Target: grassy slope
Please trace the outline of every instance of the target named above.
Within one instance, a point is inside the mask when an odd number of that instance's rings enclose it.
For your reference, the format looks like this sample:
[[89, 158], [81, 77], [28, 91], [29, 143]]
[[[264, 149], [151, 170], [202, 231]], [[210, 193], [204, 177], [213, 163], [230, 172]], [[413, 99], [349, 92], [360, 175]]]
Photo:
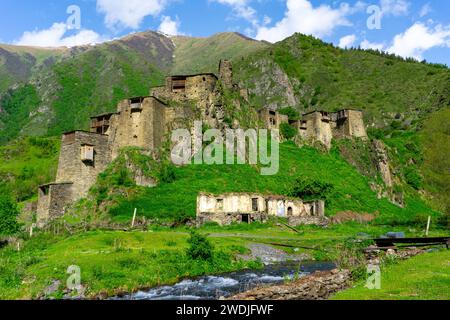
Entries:
[[[366, 119], [380, 123], [382, 119], [389, 124], [397, 113], [404, 113], [406, 118], [424, 114], [443, 107], [448, 100], [450, 70], [446, 68], [414, 62], [403, 61], [399, 59], [370, 52], [357, 50], [343, 50], [324, 43], [314, 38], [301, 35], [295, 35], [269, 48], [261, 50], [256, 54], [247, 57], [241, 61], [237, 61], [236, 69], [238, 79], [252, 88], [264, 76], [264, 72], [261, 68], [261, 62], [268, 59], [276, 62], [289, 77], [300, 105], [294, 106], [302, 110], [320, 108], [331, 111], [343, 108], [355, 108], [364, 110]], [[281, 106], [286, 106], [284, 102], [280, 102]], [[315, 105], [311, 100], [316, 100]]]
[[171, 70], [172, 74], [186, 74], [202, 72], [212, 72], [217, 73], [219, 60], [224, 59], [237, 59], [244, 56], [252, 54], [256, 50], [267, 47], [268, 44], [246, 38], [236, 33], [220, 33], [208, 38], [196, 38], [180, 36], [171, 38], [176, 45], [174, 63]]
[[112, 215], [118, 220], [129, 220], [135, 207], [139, 209], [139, 214], [152, 218], [181, 220], [187, 217], [195, 217], [196, 207], [196, 198], [199, 192], [221, 193], [226, 192], [259, 192], [271, 194], [286, 194], [297, 177], [305, 177], [330, 183], [334, 186], [334, 190], [327, 205], [327, 214], [332, 215], [338, 212], [348, 210], [360, 213], [379, 213], [383, 220], [402, 221], [414, 219], [418, 215], [434, 214], [423, 202], [415, 197], [407, 197], [407, 209], [402, 209], [392, 204], [385, 199], [378, 200], [376, 194], [370, 190], [368, 179], [358, 173], [356, 169], [350, 165], [335, 151], [329, 154], [323, 154], [313, 148], [305, 147], [301, 149], [291, 143], [281, 144], [280, 155], [280, 169], [278, 175], [265, 177], [261, 176], [258, 169], [247, 165], [224, 165], [220, 166], [194, 165], [176, 169], [177, 180], [169, 184], [164, 184], [152, 189], [142, 188], [136, 197], [129, 200], [119, 200], [119, 205], [111, 210]]
[[381, 290], [370, 290], [364, 287], [365, 283], [360, 283], [355, 287], [342, 292], [336, 295], [333, 299], [340, 300], [444, 300], [450, 300], [450, 250], [445, 250], [440, 252], [436, 252], [420, 255], [405, 261], [392, 265], [385, 266], [382, 270]]
[[137, 232], [128, 233], [120, 232], [102, 232], [98, 231], [86, 233], [68, 238], [59, 238], [54, 236], [42, 235], [27, 242], [21, 253], [9, 248], [0, 250], [0, 299], [28, 299], [37, 298], [54, 281], [58, 279], [61, 283], [60, 291], [53, 296], [60, 298], [68, 277], [67, 268], [72, 265], [76, 265], [81, 268], [81, 283], [88, 288], [87, 296], [94, 296], [101, 293], [114, 294], [122, 291], [129, 292], [137, 288], [158, 286], [158, 285], [175, 283], [186, 277], [195, 277], [200, 275], [226, 272], [240, 269], [252, 263], [234, 262], [230, 259], [229, 254], [246, 251], [236, 239], [212, 239], [218, 252], [212, 262], [193, 261], [187, 258], [184, 252], [187, 245], [188, 234], [175, 232], [151, 232], [147, 233]]
[[54, 180], [56, 174], [60, 145], [60, 139], [46, 138], [23, 138], [15, 141], [7, 145], [0, 147], [0, 192], [10, 191], [18, 201], [24, 201], [36, 197], [37, 186]]

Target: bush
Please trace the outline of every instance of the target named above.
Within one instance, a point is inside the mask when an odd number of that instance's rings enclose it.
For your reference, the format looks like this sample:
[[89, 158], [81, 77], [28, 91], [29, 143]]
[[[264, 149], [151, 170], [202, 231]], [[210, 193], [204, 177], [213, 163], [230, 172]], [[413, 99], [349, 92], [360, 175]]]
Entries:
[[171, 183], [175, 181], [176, 180], [176, 176], [175, 167], [171, 162], [167, 161], [163, 161], [160, 165], [159, 174], [159, 178], [160, 182], [165, 183]]
[[196, 231], [192, 231], [189, 239], [188, 240], [189, 247], [187, 250], [187, 255], [194, 260], [198, 260], [209, 261], [213, 258], [214, 248], [213, 246], [207, 238], [207, 237], [200, 234]]
[[279, 113], [283, 115], [287, 115], [289, 118], [289, 120], [295, 121], [300, 119], [300, 113], [292, 107], [287, 107], [282, 109], [281, 110], [280, 108]]
[[289, 192], [289, 196], [300, 198], [304, 200], [310, 200], [323, 199], [329, 202], [331, 196], [335, 187], [332, 184], [318, 180], [313, 180], [305, 178], [299, 178], [295, 181], [294, 185]]
[[0, 198], [0, 236], [10, 236], [15, 234], [20, 231], [20, 225], [17, 220], [17, 218], [20, 213], [15, 202], [12, 201], [11, 197], [3, 194]]
[[290, 125], [286, 123], [282, 123], [280, 127], [281, 134], [284, 138], [288, 140], [293, 139], [296, 135], [297, 133], [295, 129]]

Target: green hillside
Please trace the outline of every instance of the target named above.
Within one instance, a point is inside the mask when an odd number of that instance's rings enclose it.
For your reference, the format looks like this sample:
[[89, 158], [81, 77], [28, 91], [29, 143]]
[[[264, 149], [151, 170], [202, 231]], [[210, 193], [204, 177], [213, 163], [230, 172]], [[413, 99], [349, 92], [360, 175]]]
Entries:
[[174, 59], [171, 74], [189, 74], [201, 72], [217, 72], [218, 62], [222, 59], [232, 59], [237, 60], [242, 57], [250, 56], [257, 50], [267, 48], [270, 44], [253, 40], [237, 33], [220, 33], [211, 37], [205, 38], [197, 38], [182, 36], [173, 37], [172, 39], [175, 45]]
[[327, 215], [331, 216], [344, 211], [351, 211], [357, 214], [368, 213], [378, 217], [378, 221], [386, 223], [411, 223], [423, 221], [429, 214], [433, 215], [438, 214], [428, 208], [424, 202], [418, 199], [417, 193], [411, 189], [406, 189], [406, 206], [404, 210], [385, 199], [379, 199], [369, 186], [369, 179], [360, 174], [356, 169], [345, 161], [339, 153], [337, 147], [328, 155], [308, 147], [300, 148], [292, 143], [283, 143], [280, 150], [280, 172], [273, 176], [261, 176], [259, 168], [247, 165], [193, 165], [173, 169], [175, 178], [172, 182], [163, 182], [156, 188], [137, 188], [128, 175], [125, 162], [119, 160], [112, 164], [105, 174], [100, 176], [97, 185], [93, 188], [88, 206], [110, 214], [114, 221], [129, 221], [136, 207], [140, 216], [165, 221], [182, 221], [195, 217], [197, 196], [199, 192], [207, 192], [217, 194], [228, 192], [259, 192], [266, 194], [290, 195], [303, 182], [306, 187], [312, 183], [325, 186], [319, 197], [327, 199]]
[[281, 108], [290, 105], [302, 112], [318, 109], [334, 111], [344, 108], [362, 109], [369, 124], [375, 123], [379, 128], [388, 125], [397, 120], [410, 125], [430, 113], [450, 104], [450, 71], [446, 66], [425, 64], [371, 51], [355, 50], [342, 50], [312, 37], [296, 34], [271, 47], [261, 50], [236, 63], [236, 78], [242, 85], [250, 88], [255, 104], [263, 105], [272, 104]]

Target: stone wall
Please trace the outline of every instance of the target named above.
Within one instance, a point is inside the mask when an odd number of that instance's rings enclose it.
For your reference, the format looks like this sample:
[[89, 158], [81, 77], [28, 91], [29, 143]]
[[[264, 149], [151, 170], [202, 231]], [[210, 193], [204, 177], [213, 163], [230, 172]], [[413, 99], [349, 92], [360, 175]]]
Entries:
[[[150, 94], [165, 101], [169, 101], [173, 104], [176, 104], [180, 107], [189, 108], [195, 112], [197, 110], [200, 116], [193, 120], [202, 120], [208, 124], [211, 128], [219, 128], [223, 121], [224, 115], [222, 100], [221, 95], [217, 87], [218, 78], [213, 74], [198, 74], [200, 75], [169, 77], [166, 80], [166, 86], [162, 87], [152, 88]], [[174, 82], [180, 82], [184, 89], [174, 89]]]
[[166, 121], [165, 117], [166, 109], [166, 105], [161, 101], [154, 97], [144, 97], [140, 98], [128, 99], [119, 103], [118, 109], [119, 113], [111, 118], [111, 126], [109, 132], [109, 145], [111, 146], [112, 160], [118, 156], [120, 149], [127, 147], [138, 147], [147, 150], [156, 150], [162, 146], [166, 131]]
[[219, 69], [220, 79], [224, 87], [230, 89], [233, 87], [233, 74], [232, 65], [231, 61], [227, 60], [221, 60], [219, 65]]
[[258, 113], [260, 121], [264, 124], [264, 128], [271, 130], [275, 130], [273, 129], [279, 130], [282, 123], [289, 123], [289, 119], [288, 116], [280, 114], [279, 112], [266, 108], [264, 108], [260, 110], [259, 109]]
[[[278, 196], [264, 196], [260, 194], [246, 193], [231, 193], [219, 195], [213, 195], [202, 193], [197, 197], [197, 218], [199, 225], [210, 221], [225, 225], [235, 222], [246, 222], [250, 223], [254, 221], [265, 222], [270, 216], [289, 218], [295, 217], [307, 219], [298, 219], [292, 221], [299, 224], [302, 221], [313, 223], [315, 221], [322, 221], [320, 218], [324, 218], [324, 201], [318, 201], [306, 203], [299, 199], [294, 199]], [[310, 218], [318, 218], [318, 219], [308, 219]]]
[[352, 110], [343, 110], [335, 113], [330, 113], [322, 111], [315, 111], [304, 115], [302, 120], [293, 122], [292, 124], [298, 131], [300, 137], [305, 141], [312, 144], [319, 142], [323, 144], [327, 149], [331, 148], [333, 139], [350, 138], [360, 138], [365, 139], [367, 138], [367, 134], [364, 123], [362, 111]]
[[338, 112], [331, 114], [331, 118], [335, 124], [334, 129], [334, 134], [336, 138], [353, 137], [365, 139], [367, 138], [367, 134], [364, 123], [363, 115], [363, 111], [353, 110], [343, 110]]
[[[108, 136], [99, 134], [80, 131], [63, 134], [56, 181], [56, 183], [65, 183], [69, 182], [73, 184], [72, 191], [73, 202], [86, 196], [90, 188], [95, 184], [98, 174], [104, 171], [111, 160], [110, 151], [108, 144]], [[83, 161], [81, 152], [84, 145], [88, 145], [93, 147], [93, 161]]]
[[74, 188], [72, 183], [54, 183], [39, 187], [38, 201], [37, 214], [37, 223], [38, 227], [42, 227], [46, 222], [62, 215], [63, 215], [66, 209], [73, 201], [74, 196], [73, 193]]
[[303, 116], [302, 126], [300, 130], [300, 136], [305, 140], [311, 143], [318, 141], [320, 142], [328, 148], [331, 148], [332, 138], [333, 140], [333, 135], [330, 117], [328, 113], [322, 112], [317, 111], [317, 112], [310, 113]]

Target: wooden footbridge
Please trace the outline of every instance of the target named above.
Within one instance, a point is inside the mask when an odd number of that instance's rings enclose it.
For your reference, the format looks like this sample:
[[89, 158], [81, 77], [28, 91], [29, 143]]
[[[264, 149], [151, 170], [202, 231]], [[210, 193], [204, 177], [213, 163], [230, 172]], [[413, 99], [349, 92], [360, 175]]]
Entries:
[[379, 249], [383, 250], [384, 249], [389, 249], [407, 247], [423, 247], [441, 245], [446, 245], [447, 249], [449, 249], [450, 243], [450, 237], [433, 237], [431, 238], [385, 238], [373, 239]]

